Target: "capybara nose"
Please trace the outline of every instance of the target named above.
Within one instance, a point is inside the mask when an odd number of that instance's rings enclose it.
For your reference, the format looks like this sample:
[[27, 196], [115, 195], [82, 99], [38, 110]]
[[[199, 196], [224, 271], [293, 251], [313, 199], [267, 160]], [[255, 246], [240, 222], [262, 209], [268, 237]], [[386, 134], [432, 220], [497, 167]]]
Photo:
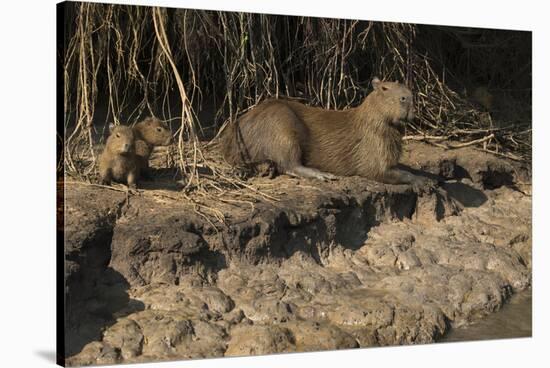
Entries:
[[125, 145], [124, 143], [123, 150], [124, 152], [128, 152], [130, 149], [130, 144], [126, 143]]

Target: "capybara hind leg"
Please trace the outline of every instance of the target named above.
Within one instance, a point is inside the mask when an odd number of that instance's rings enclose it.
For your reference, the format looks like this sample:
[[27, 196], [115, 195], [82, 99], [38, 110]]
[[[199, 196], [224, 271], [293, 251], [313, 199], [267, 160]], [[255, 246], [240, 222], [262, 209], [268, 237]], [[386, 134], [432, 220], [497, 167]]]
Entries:
[[321, 180], [333, 180], [338, 178], [335, 175], [312, 168], [307, 167], [299, 165], [289, 170], [285, 170], [285, 173], [292, 176], [299, 177], [309, 178], [313, 178]]

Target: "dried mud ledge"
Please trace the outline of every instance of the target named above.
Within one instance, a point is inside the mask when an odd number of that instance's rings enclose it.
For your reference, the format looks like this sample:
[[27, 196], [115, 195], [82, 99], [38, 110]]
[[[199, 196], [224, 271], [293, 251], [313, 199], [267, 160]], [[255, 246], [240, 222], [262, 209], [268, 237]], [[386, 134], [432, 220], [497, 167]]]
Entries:
[[282, 176], [272, 179], [254, 179], [285, 193], [280, 202], [259, 201], [254, 207], [213, 204], [228, 215], [227, 226], [214, 226], [183, 203], [153, 194], [163, 190], [146, 190], [128, 200], [125, 194], [108, 189], [78, 184], [66, 184], [65, 205], [66, 352], [68, 365], [81, 365], [318, 350], [432, 342], [454, 326], [466, 324], [498, 309], [512, 293], [531, 287], [531, 206], [529, 174], [517, 164], [467, 148], [448, 151], [418, 143], [406, 145], [405, 165], [445, 177], [446, 182], [433, 193], [417, 193], [407, 186], [386, 186], [356, 177], [325, 183]]

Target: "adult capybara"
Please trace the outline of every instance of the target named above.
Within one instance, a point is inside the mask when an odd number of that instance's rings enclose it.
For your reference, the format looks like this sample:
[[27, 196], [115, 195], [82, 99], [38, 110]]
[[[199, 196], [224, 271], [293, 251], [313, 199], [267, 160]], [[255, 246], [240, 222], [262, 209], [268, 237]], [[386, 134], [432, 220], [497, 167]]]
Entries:
[[259, 104], [234, 122], [230, 123], [221, 136], [220, 143], [225, 159], [233, 165], [244, 165], [267, 161], [273, 161], [280, 172], [293, 176], [332, 179], [335, 175], [344, 176], [359, 175], [388, 184], [407, 184], [422, 185], [427, 183], [428, 179], [411, 174], [396, 167], [402, 152], [402, 135], [405, 122], [414, 118], [413, 97], [412, 92], [402, 84], [395, 82], [384, 82], [375, 77], [372, 81], [373, 90], [358, 107], [340, 111], [307, 106], [293, 101], [271, 99]]

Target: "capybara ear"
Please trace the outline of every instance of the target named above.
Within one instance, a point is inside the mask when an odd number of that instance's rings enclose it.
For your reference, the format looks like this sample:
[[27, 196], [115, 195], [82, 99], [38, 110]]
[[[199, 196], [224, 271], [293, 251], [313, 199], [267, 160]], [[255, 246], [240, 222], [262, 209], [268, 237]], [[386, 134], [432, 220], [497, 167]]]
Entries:
[[115, 128], [115, 124], [112, 122], [110, 123], [109, 124], [109, 133], [112, 133], [114, 128]]
[[373, 89], [375, 89], [376, 90], [379, 86], [381, 82], [379, 78], [376, 76], [372, 79], [372, 80], [371, 84], [372, 82]]

